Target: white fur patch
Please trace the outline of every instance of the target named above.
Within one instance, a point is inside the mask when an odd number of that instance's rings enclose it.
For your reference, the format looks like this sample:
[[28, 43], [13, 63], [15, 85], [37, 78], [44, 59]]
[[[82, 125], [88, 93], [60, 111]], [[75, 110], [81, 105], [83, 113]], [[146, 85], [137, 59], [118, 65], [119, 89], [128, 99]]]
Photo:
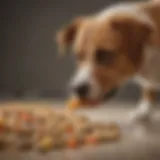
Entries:
[[81, 67], [79, 69], [76, 73], [74, 77], [73, 78], [72, 83], [74, 86], [78, 85], [82, 83], [86, 83], [84, 82], [88, 83], [91, 79], [91, 74], [92, 70], [91, 72], [91, 66], [89, 64], [85, 64], [87, 65], [84, 65]]
[[160, 62], [159, 64], [160, 56], [160, 48], [156, 47], [146, 47], [145, 52], [144, 50], [145, 55], [143, 64], [142, 64], [141, 68], [138, 72], [135, 77], [136, 82], [138, 82], [141, 86], [157, 90], [160, 89]]
[[72, 85], [76, 87], [77, 86], [85, 83], [89, 85], [89, 93], [88, 97], [92, 99], [97, 98], [99, 96], [100, 92], [100, 88], [98, 84], [95, 80], [92, 74], [92, 66], [89, 64], [84, 64], [76, 73], [71, 82], [71, 86]]
[[130, 116], [131, 121], [144, 120], [148, 118], [149, 116], [151, 111], [152, 105], [147, 99], [143, 100], [142, 100], [135, 111], [132, 112]]

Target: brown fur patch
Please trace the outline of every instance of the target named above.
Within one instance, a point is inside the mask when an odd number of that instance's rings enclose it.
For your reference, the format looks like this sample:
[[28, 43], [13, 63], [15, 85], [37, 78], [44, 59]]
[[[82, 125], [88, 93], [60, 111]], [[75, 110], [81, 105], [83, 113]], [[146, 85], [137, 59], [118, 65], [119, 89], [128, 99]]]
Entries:
[[156, 98], [156, 94], [157, 92], [155, 90], [146, 88], [143, 88], [143, 97], [142, 98], [147, 100], [153, 103], [154, 103]]
[[71, 45], [75, 38], [77, 30], [78, 30], [83, 22], [84, 18], [80, 17], [78, 18], [77, 18], [70, 24], [69, 25], [62, 28], [57, 32], [56, 37], [56, 43], [58, 44], [59, 50], [60, 52], [64, 53], [67, 46]]
[[139, 69], [143, 59], [143, 50], [145, 46], [146, 45], [148, 44], [150, 40], [150, 36], [153, 30], [151, 26], [145, 23], [137, 21], [136, 19], [126, 15], [121, 15], [114, 17], [111, 21], [113, 29], [114, 28], [121, 33], [122, 40], [121, 43], [121, 47], [120, 47], [122, 51], [118, 52], [121, 53], [123, 52], [125, 56], [129, 58], [130, 61], [135, 69]]

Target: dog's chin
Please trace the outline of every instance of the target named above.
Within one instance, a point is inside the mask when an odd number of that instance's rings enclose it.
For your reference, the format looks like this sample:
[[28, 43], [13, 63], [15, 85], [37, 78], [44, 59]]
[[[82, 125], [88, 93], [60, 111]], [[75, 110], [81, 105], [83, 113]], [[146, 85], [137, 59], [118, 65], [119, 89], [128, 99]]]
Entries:
[[80, 98], [81, 101], [85, 103], [84, 104], [91, 107], [94, 106], [95, 107], [99, 105], [102, 101], [100, 98], [91, 98], [87, 97], [89, 98]]
[[93, 97], [89, 95], [88, 95], [84, 97], [79, 97], [76, 95], [73, 96], [77, 98], [83, 103], [83, 105], [91, 107], [96, 107], [100, 106], [100, 105], [105, 103], [114, 97], [117, 92], [117, 88], [115, 89], [113, 89], [108, 92], [104, 92], [95, 97], [95, 96]]
[[108, 92], [106, 92], [103, 96], [102, 101], [104, 101], [104, 102], [109, 100], [113, 98], [113, 96], [114, 98], [118, 91], [118, 88], [114, 88]]
[[88, 99], [89, 104], [92, 105], [97, 105], [102, 104], [110, 100], [115, 97], [116, 94], [118, 90], [118, 88], [115, 88], [109, 91], [110, 92], [105, 92], [98, 97], [96, 98]]

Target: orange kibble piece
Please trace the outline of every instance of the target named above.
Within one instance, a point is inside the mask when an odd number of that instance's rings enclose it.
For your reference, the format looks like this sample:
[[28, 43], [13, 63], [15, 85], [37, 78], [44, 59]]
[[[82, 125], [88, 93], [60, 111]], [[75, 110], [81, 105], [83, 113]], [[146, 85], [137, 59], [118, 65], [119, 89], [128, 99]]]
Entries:
[[39, 147], [42, 151], [48, 151], [52, 149], [53, 147], [54, 146], [52, 137], [44, 137], [40, 140]]
[[21, 113], [20, 117], [21, 117], [22, 120], [30, 122], [31, 120], [32, 122], [32, 116], [30, 114], [26, 113]]
[[5, 129], [5, 124], [4, 120], [0, 120], [0, 132], [3, 132]]
[[22, 114], [21, 116], [22, 120], [27, 120], [28, 119], [28, 115], [26, 114]]
[[67, 142], [69, 148], [76, 148], [78, 146], [78, 142], [76, 138], [72, 138], [68, 140], [68, 144]]
[[88, 135], [87, 137], [86, 135], [85, 142], [87, 144], [96, 145], [98, 142], [98, 138], [94, 135]]
[[16, 122], [13, 127], [13, 130], [17, 132], [19, 132], [21, 130], [21, 126], [19, 122]]
[[71, 99], [68, 103], [68, 107], [71, 109], [75, 109], [79, 107], [81, 105], [81, 101], [77, 99]]
[[74, 131], [74, 130], [73, 126], [70, 125], [66, 127], [66, 131], [67, 133], [71, 133], [71, 135]]

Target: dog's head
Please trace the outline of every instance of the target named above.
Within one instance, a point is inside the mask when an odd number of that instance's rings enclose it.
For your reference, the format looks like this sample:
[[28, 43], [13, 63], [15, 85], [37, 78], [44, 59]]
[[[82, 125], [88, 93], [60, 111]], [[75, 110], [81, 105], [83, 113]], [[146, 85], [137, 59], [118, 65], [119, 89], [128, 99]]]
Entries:
[[127, 80], [137, 72], [141, 66], [144, 59], [144, 49], [149, 41], [152, 30], [152, 26], [148, 23], [137, 18], [129, 15], [124, 14], [120, 14], [115, 16], [114, 15], [107, 18], [91, 17], [85, 17], [79, 18], [73, 21], [70, 25], [65, 28], [60, 30], [57, 35], [57, 41], [60, 47], [64, 49], [64, 47], [68, 46], [72, 46], [74, 52], [76, 57], [77, 63], [77, 68], [76, 73], [73, 78], [71, 82], [72, 86], [72, 90], [75, 94], [81, 98], [90, 99], [100, 99], [102, 100], [104, 96], [107, 98], [112, 96], [115, 91], [121, 84]]

